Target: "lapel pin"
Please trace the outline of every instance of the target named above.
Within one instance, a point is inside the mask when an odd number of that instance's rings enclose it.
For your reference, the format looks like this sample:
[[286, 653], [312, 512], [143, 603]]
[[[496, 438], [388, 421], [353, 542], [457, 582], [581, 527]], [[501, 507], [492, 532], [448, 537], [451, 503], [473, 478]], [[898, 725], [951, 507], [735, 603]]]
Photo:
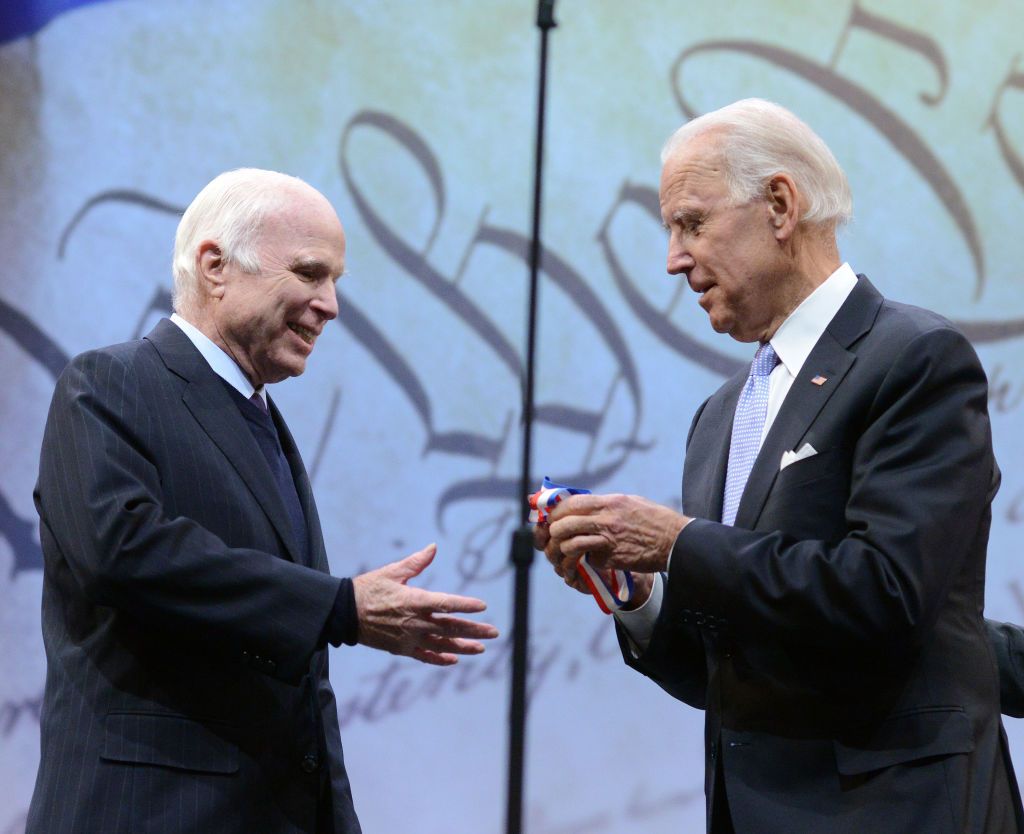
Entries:
[[810, 381], [814, 384], [818, 386], [822, 386], [827, 381], [827, 377], [820, 374], [816, 376]]

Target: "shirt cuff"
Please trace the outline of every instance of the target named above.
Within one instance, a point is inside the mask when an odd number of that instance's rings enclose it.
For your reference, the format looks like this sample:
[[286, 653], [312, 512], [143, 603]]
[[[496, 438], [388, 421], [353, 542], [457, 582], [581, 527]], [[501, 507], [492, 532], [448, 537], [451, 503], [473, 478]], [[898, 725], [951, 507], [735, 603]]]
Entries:
[[356, 607], [353, 581], [349, 578], [342, 578], [331, 610], [328, 616], [319, 644], [322, 648], [328, 643], [336, 647], [343, 643], [347, 645], [356, 645], [358, 641], [358, 616]]
[[663, 596], [663, 575], [659, 573], [654, 575], [654, 579], [649, 597], [644, 603], [634, 610], [615, 610], [614, 615], [641, 652], [646, 651], [652, 637], [662, 604]]

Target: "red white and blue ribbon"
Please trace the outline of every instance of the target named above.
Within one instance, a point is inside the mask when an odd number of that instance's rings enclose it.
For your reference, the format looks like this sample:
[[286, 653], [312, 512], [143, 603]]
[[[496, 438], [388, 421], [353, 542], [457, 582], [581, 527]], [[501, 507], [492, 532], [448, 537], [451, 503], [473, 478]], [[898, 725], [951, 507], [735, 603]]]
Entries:
[[[608, 614], [629, 602], [632, 597], [634, 584], [631, 572], [627, 570], [612, 570], [610, 585], [590, 564], [586, 553], [577, 560], [577, 569], [590, 590], [602, 612]], [[531, 511], [529, 517], [530, 523], [546, 523], [550, 512], [567, 496], [579, 494], [590, 494], [589, 490], [571, 487], [555, 483], [545, 476], [541, 489], [529, 497]]]

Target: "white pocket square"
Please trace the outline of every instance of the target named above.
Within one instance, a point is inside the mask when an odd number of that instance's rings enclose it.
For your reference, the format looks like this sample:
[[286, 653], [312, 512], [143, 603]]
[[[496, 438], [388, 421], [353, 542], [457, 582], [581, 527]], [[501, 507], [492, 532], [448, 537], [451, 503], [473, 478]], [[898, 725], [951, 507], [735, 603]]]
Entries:
[[817, 450], [809, 443], [805, 443], [798, 451], [787, 451], [783, 453], [780, 465], [780, 471], [794, 463], [811, 457], [817, 454]]

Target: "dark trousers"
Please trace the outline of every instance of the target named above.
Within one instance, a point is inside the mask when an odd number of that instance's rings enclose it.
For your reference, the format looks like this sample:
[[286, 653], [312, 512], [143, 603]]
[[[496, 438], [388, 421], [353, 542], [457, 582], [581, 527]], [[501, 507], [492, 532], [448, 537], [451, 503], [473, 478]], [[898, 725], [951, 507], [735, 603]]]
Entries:
[[711, 834], [735, 834], [729, 810], [725, 779], [721, 764], [721, 757], [718, 757], [716, 765], [715, 790], [715, 796], [712, 808], [712, 823]]
[[317, 825], [316, 830], [317, 834], [334, 834], [332, 793], [329, 778], [321, 779], [321, 790], [317, 810]]

